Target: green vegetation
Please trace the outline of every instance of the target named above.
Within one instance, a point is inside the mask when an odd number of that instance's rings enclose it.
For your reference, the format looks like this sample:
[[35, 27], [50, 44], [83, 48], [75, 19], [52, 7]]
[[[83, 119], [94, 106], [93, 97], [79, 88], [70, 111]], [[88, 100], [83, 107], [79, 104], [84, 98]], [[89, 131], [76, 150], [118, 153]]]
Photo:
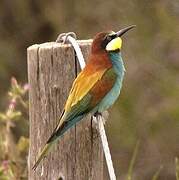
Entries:
[[161, 171], [163, 167], [164, 166], [160, 166], [158, 170], [156, 172], [152, 178], [152, 180], [157, 180]]
[[136, 160], [137, 155], [139, 147], [139, 143], [140, 145], [139, 141], [138, 141], [135, 146], [135, 148], [130, 162], [127, 175], [127, 179], [125, 180], [132, 180], [132, 173], [134, 168], [134, 164]]
[[[26, 179], [27, 177], [27, 158], [29, 143], [27, 133], [23, 133], [23, 128], [28, 127], [27, 114], [26, 115], [28, 108], [28, 104], [24, 100], [28, 90], [28, 83], [23, 86], [22, 86], [18, 84], [15, 78], [11, 78], [11, 88], [9, 92], [8, 93], [9, 99], [9, 103], [8, 107], [6, 111], [2, 113], [0, 113], [0, 130], [1, 128], [0, 135], [0, 155], [1, 153], [0, 160], [0, 179], [3, 180], [8, 180], [13, 179], [17, 180], [21, 179]], [[19, 131], [19, 135], [13, 131]], [[17, 110], [21, 108], [21, 111]], [[25, 112], [23, 112], [24, 109]]]
[[176, 170], [176, 180], [179, 180], [179, 161], [177, 157], [175, 158]]

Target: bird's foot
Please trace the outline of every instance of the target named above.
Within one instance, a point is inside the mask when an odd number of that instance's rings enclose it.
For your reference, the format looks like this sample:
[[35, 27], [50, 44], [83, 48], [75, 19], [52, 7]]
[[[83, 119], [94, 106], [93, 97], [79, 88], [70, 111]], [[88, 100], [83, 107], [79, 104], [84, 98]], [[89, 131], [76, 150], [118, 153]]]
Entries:
[[93, 130], [93, 138], [94, 140], [98, 138], [99, 138], [100, 134], [99, 133], [99, 128], [98, 124], [99, 118], [101, 118], [103, 122], [104, 126], [105, 124], [109, 114], [106, 110], [105, 112], [102, 113], [100, 112], [93, 113], [95, 114], [91, 117]]
[[97, 111], [97, 112], [94, 113], [94, 117], [98, 118], [96, 117], [101, 116], [102, 116], [102, 113]]
[[93, 120], [97, 125], [98, 121], [97, 123], [99, 117], [101, 116], [101, 117], [103, 121], [104, 126], [107, 120], [109, 115], [108, 111], [104, 111], [103, 113], [97, 111], [96, 114], [95, 112], [93, 116], [96, 118], [93, 118]]

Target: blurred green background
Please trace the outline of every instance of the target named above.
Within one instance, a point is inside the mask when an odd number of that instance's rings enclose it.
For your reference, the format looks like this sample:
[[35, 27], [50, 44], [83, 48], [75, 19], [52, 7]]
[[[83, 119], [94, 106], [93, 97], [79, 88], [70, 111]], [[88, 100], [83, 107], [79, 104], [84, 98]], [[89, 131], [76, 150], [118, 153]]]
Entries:
[[136, 142], [140, 141], [139, 149], [134, 167], [132, 179], [139, 180], [147, 180], [152, 178], [156, 171], [162, 166], [158, 179], [163, 180], [175, 180], [175, 165], [174, 161], [175, 157], [179, 156], [179, 54], [179, 0], [158, 0], [154, 1], [144, 0], [135, 0], [131, 1], [121, 0], [113, 0], [109, 1], [95, 0], [90, 1], [80, 0], [76, 1], [72, 0], [53, 0], [49, 1], [45, 0], [1, 0], [0, 7], [0, 109], [1, 111], [5, 110], [7, 105], [7, 100], [6, 95], [10, 85], [10, 79], [13, 75], [21, 82], [27, 82], [26, 48], [32, 44], [41, 43], [48, 41], [54, 41], [59, 33], [73, 31], [76, 33], [79, 39], [86, 39], [91, 38], [98, 32], [111, 29], [115, 31], [132, 24], [136, 24], [137, 28], [126, 35], [123, 40], [123, 58], [125, 62], [126, 74], [122, 91], [119, 100], [110, 111], [110, 117], [107, 123], [107, 131], [116, 173], [120, 174], [117, 179], [125, 179]]

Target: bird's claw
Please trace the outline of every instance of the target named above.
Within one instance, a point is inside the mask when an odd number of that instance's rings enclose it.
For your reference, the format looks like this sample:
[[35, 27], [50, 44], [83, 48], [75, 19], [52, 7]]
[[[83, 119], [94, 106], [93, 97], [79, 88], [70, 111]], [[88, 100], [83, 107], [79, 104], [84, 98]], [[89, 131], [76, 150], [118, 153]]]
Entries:
[[98, 112], [94, 113], [93, 117], [93, 121], [96, 125], [98, 122], [97, 123], [99, 116], [101, 116], [104, 126], [107, 120], [109, 115], [108, 111], [104, 111], [103, 113]]

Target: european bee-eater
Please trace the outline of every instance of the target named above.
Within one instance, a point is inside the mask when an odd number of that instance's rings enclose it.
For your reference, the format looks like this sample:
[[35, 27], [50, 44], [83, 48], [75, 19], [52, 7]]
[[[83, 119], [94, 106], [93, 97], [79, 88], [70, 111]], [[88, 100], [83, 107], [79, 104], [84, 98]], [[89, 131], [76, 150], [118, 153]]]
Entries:
[[50, 137], [47, 142], [44, 148], [40, 154], [38, 159], [33, 167], [35, 170], [41, 160], [45, 157], [51, 148], [57, 141], [67, 130], [73, 126], [89, 113], [95, 114], [97, 113], [101, 113], [110, 107], [115, 102], [118, 97], [120, 93], [121, 88], [125, 70], [121, 54], [122, 41], [121, 36], [126, 32], [136, 26], [130, 26], [117, 32], [116, 33], [112, 31], [106, 32], [101, 32], [97, 34], [94, 38], [91, 48], [91, 53], [90, 53], [86, 67], [82, 70], [74, 81], [70, 92], [64, 108], [64, 112], [59, 119], [59, 123]]

